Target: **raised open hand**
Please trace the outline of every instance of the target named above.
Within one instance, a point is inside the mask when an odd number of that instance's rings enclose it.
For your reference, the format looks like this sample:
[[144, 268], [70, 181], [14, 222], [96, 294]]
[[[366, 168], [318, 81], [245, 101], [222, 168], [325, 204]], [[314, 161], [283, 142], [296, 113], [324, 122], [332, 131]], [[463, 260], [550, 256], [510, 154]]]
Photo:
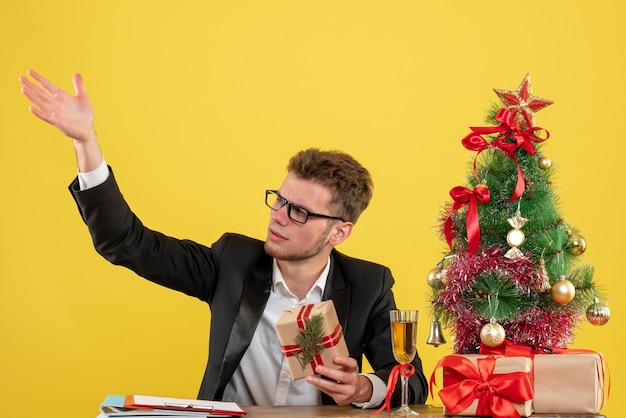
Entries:
[[29, 109], [35, 116], [57, 128], [67, 136], [81, 142], [86, 142], [95, 135], [93, 126], [95, 117], [94, 111], [84, 88], [83, 81], [80, 74], [73, 74], [72, 79], [75, 92], [75, 97], [64, 91], [33, 70], [27, 72], [39, 85], [35, 84], [23, 75], [19, 79], [23, 86], [21, 92], [29, 99], [32, 104]]

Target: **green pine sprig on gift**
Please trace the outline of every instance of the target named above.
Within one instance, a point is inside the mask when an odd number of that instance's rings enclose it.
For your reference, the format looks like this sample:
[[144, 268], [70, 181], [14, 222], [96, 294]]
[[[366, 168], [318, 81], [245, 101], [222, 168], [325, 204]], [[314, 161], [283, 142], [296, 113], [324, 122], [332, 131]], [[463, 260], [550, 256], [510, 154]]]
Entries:
[[313, 314], [310, 318], [306, 318], [304, 321], [305, 328], [296, 336], [297, 345], [302, 349], [301, 353], [295, 354], [303, 370], [311, 363], [316, 355], [320, 354], [325, 349], [322, 343], [323, 335], [323, 321], [324, 319], [322, 314]]

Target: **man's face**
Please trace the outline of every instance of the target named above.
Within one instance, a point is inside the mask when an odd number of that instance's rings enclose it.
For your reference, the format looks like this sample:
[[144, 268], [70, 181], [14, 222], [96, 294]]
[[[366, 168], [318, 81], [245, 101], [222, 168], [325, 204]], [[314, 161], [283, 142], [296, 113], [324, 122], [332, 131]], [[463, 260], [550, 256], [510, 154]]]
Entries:
[[[270, 212], [270, 219], [265, 247], [266, 252], [279, 260], [290, 261], [306, 260], [316, 257], [326, 258], [333, 246], [329, 241], [334, 229], [333, 226], [340, 221], [336, 221], [322, 218], [310, 217], [305, 224], [299, 224], [289, 219], [286, 205], [278, 210]], [[283, 198], [300, 206], [312, 212], [334, 216], [329, 207], [332, 196], [330, 190], [326, 187], [310, 181], [301, 179], [292, 173], [288, 173], [278, 192]]]

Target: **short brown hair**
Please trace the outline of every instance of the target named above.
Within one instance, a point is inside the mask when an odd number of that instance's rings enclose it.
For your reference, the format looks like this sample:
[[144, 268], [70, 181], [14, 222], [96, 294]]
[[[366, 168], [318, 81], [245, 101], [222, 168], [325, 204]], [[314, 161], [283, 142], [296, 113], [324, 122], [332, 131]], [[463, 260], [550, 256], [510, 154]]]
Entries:
[[288, 171], [303, 179], [312, 181], [329, 188], [332, 194], [331, 207], [340, 212], [333, 215], [355, 224], [360, 215], [367, 207], [373, 194], [373, 183], [369, 172], [350, 155], [339, 151], [324, 151], [313, 147], [299, 152], [291, 158], [287, 167]]

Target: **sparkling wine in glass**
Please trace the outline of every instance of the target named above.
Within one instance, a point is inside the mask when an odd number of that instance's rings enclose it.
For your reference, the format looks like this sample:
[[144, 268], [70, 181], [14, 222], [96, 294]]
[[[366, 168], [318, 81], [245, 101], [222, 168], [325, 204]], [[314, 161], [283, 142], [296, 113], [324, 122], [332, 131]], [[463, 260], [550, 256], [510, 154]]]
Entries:
[[[414, 358], [416, 354], [416, 342], [418, 310], [390, 310], [390, 317], [392, 344], [393, 354], [397, 362], [403, 365], [411, 362]], [[390, 414], [394, 416], [416, 416], [420, 414], [410, 409], [408, 405], [408, 376], [401, 372], [401, 406], [395, 411]]]

